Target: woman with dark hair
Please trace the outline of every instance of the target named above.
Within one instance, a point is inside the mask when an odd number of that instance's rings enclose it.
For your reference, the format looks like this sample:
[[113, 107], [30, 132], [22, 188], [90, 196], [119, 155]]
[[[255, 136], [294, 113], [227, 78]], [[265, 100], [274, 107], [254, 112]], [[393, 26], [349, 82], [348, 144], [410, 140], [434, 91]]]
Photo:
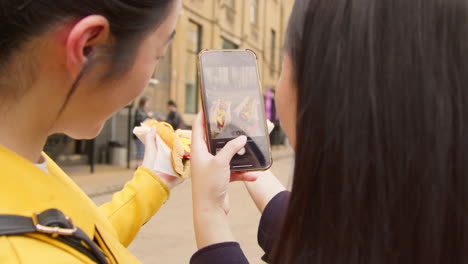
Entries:
[[[246, 183], [250, 193], [262, 213], [258, 237], [268, 263], [310, 263], [319, 264], [342, 263], [380, 263], [457, 264], [468, 263], [468, 88], [468, 2], [464, 0], [302, 0], [296, 2], [290, 21], [285, 48], [283, 69], [276, 96], [280, 119], [296, 153], [292, 193], [286, 192], [270, 172], [262, 173], [257, 183]], [[203, 121], [200, 115], [193, 129], [192, 162], [194, 221], [198, 247], [202, 249], [193, 256], [192, 263], [248, 263], [232, 235], [223, 209], [230, 176], [229, 161], [245, 143], [245, 137], [231, 141], [215, 158], [207, 152], [204, 140]]]
[[[137, 110], [135, 110], [134, 119], [134, 127], [136, 127], [141, 126], [141, 122], [142, 123], [146, 120], [152, 116], [151, 113], [147, 112], [147, 110], [149, 106], [149, 101], [148, 97], [144, 96], [139, 99]], [[144, 156], [145, 148], [144, 143], [134, 135], [134, 139], [136, 147], [136, 161], [138, 165], [138, 166], [142, 164]]]
[[92, 139], [100, 132], [106, 119], [135, 99], [145, 88], [160, 58], [165, 54], [167, 47], [174, 35], [174, 29], [181, 7], [181, 0], [1, 0], [0, 7], [0, 166], [2, 172], [0, 179], [0, 263], [138, 263], [137, 259], [126, 249], [142, 226], [155, 214], [168, 198], [170, 190], [178, 181], [167, 175], [152, 170], [157, 157], [155, 132], [151, 133], [146, 137], [146, 151], [143, 164], [136, 172], [134, 178], [104, 206], [98, 208], [72, 180], [51, 160], [41, 151], [49, 134], [62, 133], [76, 139]]

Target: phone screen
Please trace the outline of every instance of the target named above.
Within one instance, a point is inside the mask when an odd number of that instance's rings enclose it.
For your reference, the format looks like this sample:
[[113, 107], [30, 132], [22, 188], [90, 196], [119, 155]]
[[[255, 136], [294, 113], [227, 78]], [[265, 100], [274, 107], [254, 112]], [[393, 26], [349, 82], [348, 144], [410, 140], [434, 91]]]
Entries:
[[202, 89], [204, 98], [205, 116], [209, 134], [209, 143], [212, 154], [216, 154], [229, 141], [241, 135], [247, 136], [248, 140], [245, 151], [237, 154], [231, 162], [231, 169], [235, 171], [254, 170], [269, 168], [271, 161], [268, 134], [261, 90], [255, 53], [248, 51], [226, 51], [221, 50], [205, 52], [201, 56], [200, 61], [201, 65]]

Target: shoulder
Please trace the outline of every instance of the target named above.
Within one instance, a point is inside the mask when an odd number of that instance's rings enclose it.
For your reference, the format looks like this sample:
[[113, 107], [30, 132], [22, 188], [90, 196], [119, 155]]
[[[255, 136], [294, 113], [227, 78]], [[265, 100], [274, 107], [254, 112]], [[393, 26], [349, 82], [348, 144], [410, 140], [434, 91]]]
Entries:
[[[74, 252], [65, 250], [55, 246], [49, 242], [27, 236], [1, 236], [0, 241], [1, 263], [16, 264], [43, 263], [51, 263], [51, 259], [56, 263], [82, 264], [83, 262], [78, 251]], [[46, 236], [44, 239], [48, 239]]]
[[2, 254], [2, 260], [6, 263], [13, 263], [11, 264], [21, 263], [19, 257], [19, 252], [17, 252], [16, 248], [13, 244], [11, 240], [12, 237], [2, 236], [0, 236], [0, 251]]

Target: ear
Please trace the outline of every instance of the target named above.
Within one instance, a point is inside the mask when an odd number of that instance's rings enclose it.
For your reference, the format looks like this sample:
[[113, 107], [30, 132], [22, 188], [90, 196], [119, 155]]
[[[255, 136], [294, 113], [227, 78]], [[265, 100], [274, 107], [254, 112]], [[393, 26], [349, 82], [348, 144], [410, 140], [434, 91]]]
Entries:
[[108, 21], [105, 17], [98, 15], [90, 15], [77, 22], [69, 31], [66, 41], [66, 61], [67, 67], [73, 77], [77, 77], [88, 60], [89, 55], [94, 51], [96, 47], [110, 42], [110, 29]]

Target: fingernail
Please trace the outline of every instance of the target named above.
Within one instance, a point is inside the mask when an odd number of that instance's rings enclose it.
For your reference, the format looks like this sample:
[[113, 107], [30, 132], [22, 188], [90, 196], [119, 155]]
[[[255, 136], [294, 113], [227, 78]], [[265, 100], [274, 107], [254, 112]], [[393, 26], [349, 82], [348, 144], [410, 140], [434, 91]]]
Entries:
[[244, 143], [248, 142], [247, 141], [247, 137], [244, 135], [243, 135], [239, 137], [239, 141], [243, 142]]
[[156, 128], [154, 127], [152, 127], [150, 132], [153, 134], [157, 133], [156, 132]]

